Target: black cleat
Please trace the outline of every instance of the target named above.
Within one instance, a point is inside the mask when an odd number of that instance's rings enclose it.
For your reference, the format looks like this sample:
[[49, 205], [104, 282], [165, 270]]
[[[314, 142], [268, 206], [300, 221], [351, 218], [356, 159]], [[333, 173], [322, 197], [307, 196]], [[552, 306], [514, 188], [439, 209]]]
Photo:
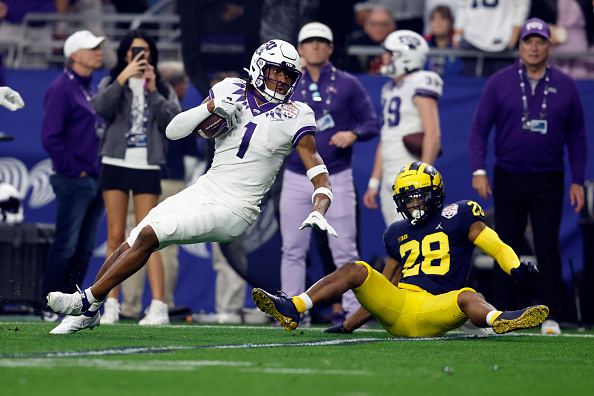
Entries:
[[284, 296], [275, 296], [261, 289], [256, 288], [252, 290], [252, 297], [255, 303], [260, 310], [265, 313], [272, 316], [280, 322], [288, 332], [296, 329], [299, 323], [300, 318], [300, 314], [291, 299]]
[[547, 317], [549, 313], [549, 308], [543, 305], [539, 305], [526, 308], [522, 310], [514, 311], [508, 311], [504, 312], [498, 317], [495, 320], [492, 327], [495, 333], [502, 334], [517, 330], [531, 328], [540, 325]]

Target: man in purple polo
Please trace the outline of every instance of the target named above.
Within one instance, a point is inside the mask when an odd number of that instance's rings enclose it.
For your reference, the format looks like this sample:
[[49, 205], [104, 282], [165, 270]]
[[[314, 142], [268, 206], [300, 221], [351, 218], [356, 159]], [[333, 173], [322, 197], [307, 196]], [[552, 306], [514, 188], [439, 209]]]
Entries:
[[[298, 35], [298, 50], [304, 65], [302, 78], [295, 90], [293, 100], [307, 103], [314, 111], [317, 125], [316, 146], [328, 169], [333, 189], [333, 204], [326, 214], [329, 223], [336, 224], [339, 238], [327, 238], [334, 264], [339, 267], [348, 262], [359, 260], [356, 242], [357, 233], [356, 220], [356, 197], [351, 166], [354, 142], [372, 139], [379, 134], [379, 125], [371, 100], [363, 87], [355, 77], [337, 69], [329, 60], [333, 50], [333, 35], [329, 27], [318, 22], [313, 22], [303, 26]], [[307, 174], [297, 154], [293, 152], [286, 161], [280, 200], [280, 219], [282, 242], [281, 277], [281, 289], [293, 297], [302, 294], [306, 288], [306, 256], [310, 245], [311, 229], [299, 230], [302, 218], [311, 212], [311, 195], [313, 191], [309, 180], [316, 175]], [[361, 306], [350, 290], [342, 298], [342, 307], [347, 317]]]
[[[491, 128], [495, 126], [494, 148], [495, 152], [495, 165], [493, 175], [493, 192], [495, 212], [495, 229], [503, 241], [512, 247], [517, 255], [521, 254], [528, 215], [532, 225], [536, 255], [540, 272], [535, 298], [552, 309], [549, 318], [542, 324], [541, 331], [546, 334], [560, 334], [559, 321], [561, 314], [564, 291], [559, 240], [559, 234], [564, 196], [564, 150], [567, 145], [572, 178], [568, 197], [578, 213], [584, 205], [584, 185], [587, 154], [584, 116], [576, 85], [572, 78], [547, 63], [551, 48], [550, 34], [546, 23], [537, 18], [532, 18], [523, 25], [519, 46], [520, 59], [513, 65], [501, 70], [489, 79], [481, 96], [471, 127], [468, 143], [471, 168], [473, 172], [472, 186], [484, 200], [492, 193], [485, 163], [488, 139]], [[507, 280], [504, 272], [495, 268], [493, 276], [494, 286], [493, 302], [506, 310], [513, 310], [520, 289]]]
[[[44, 100], [44, 113], [41, 130], [41, 140], [44, 148], [50, 156], [54, 173], [49, 178], [56, 196], [56, 229], [53, 242], [45, 266], [42, 293], [43, 299], [50, 291], [61, 290], [71, 293], [75, 293], [77, 285], [82, 285], [95, 244], [98, 225], [104, 210], [102, 195], [98, 188], [98, 179], [101, 163], [98, 154], [100, 140], [98, 130], [103, 121], [96, 114], [90, 101], [95, 91], [90, 85], [92, 73], [102, 65], [102, 55], [101, 44], [105, 41], [105, 37], [96, 37], [91, 32], [84, 30], [73, 33], [65, 42], [64, 49], [66, 64], [64, 71], [51, 83]], [[49, 321], [58, 321], [58, 316], [50, 310], [42, 311], [42, 319]]]

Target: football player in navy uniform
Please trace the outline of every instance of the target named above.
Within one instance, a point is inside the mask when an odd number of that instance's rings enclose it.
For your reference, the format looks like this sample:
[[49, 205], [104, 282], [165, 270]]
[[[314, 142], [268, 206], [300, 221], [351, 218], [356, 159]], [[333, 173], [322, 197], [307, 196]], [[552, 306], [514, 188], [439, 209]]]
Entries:
[[441, 175], [433, 166], [422, 162], [412, 162], [400, 170], [394, 186], [394, 198], [398, 212], [402, 214], [405, 220], [392, 223], [384, 233], [384, 242], [389, 258], [382, 275], [362, 261], [348, 263], [318, 282], [303, 294], [290, 298], [274, 296], [260, 289], [254, 289], [252, 295], [258, 307], [281, 322], [287, 330], [294, 330], [299, 322], [299, 314], [319, 304], [329, 301], [352, 288], [362, 307], [341, 325], [325, 330], [334, 333], [350, 333], [374, 316], [391, 335], [408, 337], [436, 337], [465, 324], [468, 320], [478, 328], [492, 328], [493, 332], [501, 334], [538, 325], [546, 319], [550, 309], [543, 305], [533, 306], [517, 311], [500, 312], [485, 300], [483, 296], [465, 285], [471, 262], [471, 255], [476, 245], [495, 260], [515, 281], [522, 283], [537, 275], [538, 270], [533, 264], [519, 260], [511, 248], [502, 242], [494, 231], [485, 225], [483, 209], [475, 201], [459, 201], [444, 207], [445, 192]]

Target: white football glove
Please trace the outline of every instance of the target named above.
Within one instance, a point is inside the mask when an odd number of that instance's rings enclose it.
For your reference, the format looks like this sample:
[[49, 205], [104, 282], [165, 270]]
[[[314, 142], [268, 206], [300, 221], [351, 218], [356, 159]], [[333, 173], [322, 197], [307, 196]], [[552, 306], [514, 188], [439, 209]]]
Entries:
[[239, 103], [234, 103], [230, 97], [223, 97], [221, 98], [215, 98], [213, 102], [214, 102], [214, 108], [213, 113], [218, 115], [226, 119], [229, 131], [233, 129], [241, 122], [241, 113], [243, 106]]
[[25, 104], [19, 93], [15, 91], [8, 87], [0, 87], [0, 104], [10, 110], [13, 111], [23, 108]]
[[310, 227], [321, 230], [326, 231], [331, 235], [338, 238], [338, 235], [334, 229], [329, 224], [322, 214], [316, 211], [312, 211], [309, 215], [307, 219], [303, 222], [299, 228], [301, 230], [306, 227]]

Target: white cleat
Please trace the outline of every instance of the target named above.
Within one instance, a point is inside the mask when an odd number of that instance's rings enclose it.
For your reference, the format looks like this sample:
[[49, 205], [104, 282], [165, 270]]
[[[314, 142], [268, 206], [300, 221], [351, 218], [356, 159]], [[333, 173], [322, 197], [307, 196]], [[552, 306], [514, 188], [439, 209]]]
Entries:
[[150, 306], [145, 310], [146, 315], [143, 319], [139, 321], [139, 325], [145, 326], [162, 325], [166, 325], [170, 324], [168, 312], [168, 308], [167, 304], [161, 301], [153, 299]]
[[96, 313], [93, 317], [89, 317], [84, 315], [74, 316], [66, 316], [60, 324], [52, 330], [51, 329], [50, 334], [73, 334], [79, 331], [87, 328], [92, 330], [95, 327], [100, 325], [101, 314], [97, 310]]
[[58, 292], [49, 292], [46, 298], [47, 302], [47, 306], [52, 309], [55, 313], [66, 315], [70, 315], [77, 316], [83, 313], [82, 292], [77, 292], [70, 294]]
[[562, 334], [562, 332], [559, 325], [557, 321], [549, 319], [544, 321], [541, 325], [541, 332], [542, 334], [551, 335], [558, 335]]
[[119, 322], [120, 306], [118, 299], [114, 298], [106, 298], [104, 305], [104, 310], [103, 314], [101, 318], [101, 325], [111, 325], [115, 324]]

